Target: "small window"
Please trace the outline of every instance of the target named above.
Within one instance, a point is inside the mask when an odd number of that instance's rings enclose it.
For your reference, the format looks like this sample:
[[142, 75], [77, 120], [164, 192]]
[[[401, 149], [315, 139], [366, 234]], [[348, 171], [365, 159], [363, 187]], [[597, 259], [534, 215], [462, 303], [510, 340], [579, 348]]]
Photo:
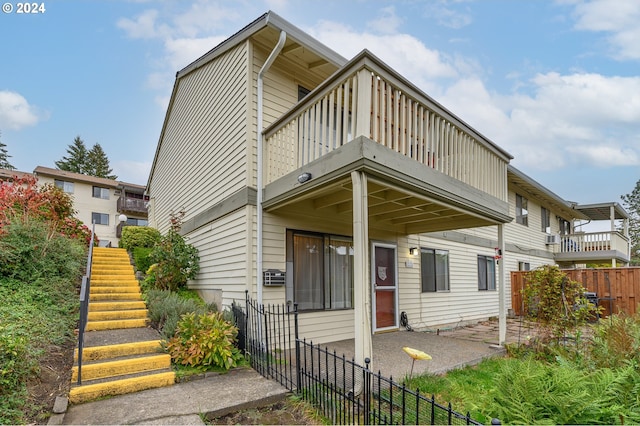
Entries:
[[558, 218], [559, 220], [559, 226], [560, 234], [563, 235], [567, 235], [571, 234], [571, 226], [570, 222], [562, 218]]
[[441, 250], [421, 248], [421, 270], [422, 292], [426, 292], [449, 291], [449, 252], [445, 250]]
[[134, 226], [148, 226], [148, 220], [144, 219], [131, 218], [127, 218], [126, 223], [127, 225]]
[[54, 185], [62, 190], [66, 193], [73, 193], [74, 191], [74, 184], [75, 183], [61, 180], [54, 180]]
[[93, 197], [95, 198], [99, 198], [107, 200], [109, 199], [109, 190], [110, 189], [101, 187], [93, 186]]
[[108, 214], [100, 213], [94, 213], [96, 212], [92, 213], [92, 223], [93, 223], [101, 225], [109, 225], [109, 216]]
[[551, 233], [550, 211], [543, 207], [541, 207], [541, 228], [542, 232], [549, 234]]
[[495, 261], [494, 257], [490, 256], [478, 255], [478, 290], [496, 290], [495, 265]]
[[518, 264], [518, 270], [521, 271], [530, 271], [530, 263], [528, 262], [524, 262], [520, 261]]
[[516, 222], [525, 226], [528, 226], [528, 199], [518, 194], [516, 194]]

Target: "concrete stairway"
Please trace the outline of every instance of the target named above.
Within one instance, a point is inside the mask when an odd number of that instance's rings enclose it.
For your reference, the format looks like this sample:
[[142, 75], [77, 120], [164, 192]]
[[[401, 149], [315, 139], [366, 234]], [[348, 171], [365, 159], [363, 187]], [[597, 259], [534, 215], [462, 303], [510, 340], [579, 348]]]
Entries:
[[126, 250], [110, 248], [94, 248], [92, 262], [90, 298], [87, 324], [85, 328], [83, 358], [81, 373], [82, 385], [77, 385], [78, 370], [77, 363], [77, 349], [75, 356], [76, 363], [72, 371], [72, 386], [69, 396], [70, 403], [80, 403], [106, 396], [124, 394], [173, 384], [176, 377], [170, 367], [170, 356], [162, 350], [157, 332], [146, 326], [148, 321], [146, 305], [141, 297], [140, 289]]

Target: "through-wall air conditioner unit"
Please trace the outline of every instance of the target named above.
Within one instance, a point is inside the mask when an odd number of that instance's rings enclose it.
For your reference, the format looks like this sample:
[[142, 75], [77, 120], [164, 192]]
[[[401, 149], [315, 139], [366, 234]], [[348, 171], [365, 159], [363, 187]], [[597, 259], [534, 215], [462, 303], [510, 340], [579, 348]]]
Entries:
[[548, 245], [555, 245], [560, 244], [560, 235], [558, 234], [553, 234], [551, 235], [546, 235], [546, 242], [544, 242]]

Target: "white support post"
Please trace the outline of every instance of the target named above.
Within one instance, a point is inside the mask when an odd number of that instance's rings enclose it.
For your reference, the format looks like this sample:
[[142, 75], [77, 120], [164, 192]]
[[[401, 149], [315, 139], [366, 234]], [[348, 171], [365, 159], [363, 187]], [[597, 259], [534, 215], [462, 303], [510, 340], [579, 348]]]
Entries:
[[372, 336], [370, 314], [371, 310], [370, 301], [371, 293], [370, 289], [369, 256], [367, 179], [365, 173], [354, 171], [351, 175], [353, 190], [353, 231], [354, 253], [354, 295], [355, 361], [362, 366], [366, 358], [372, 359]]
[[505, 255], [506, 255], [504, 233], [504, 224], [498, 224], [498, 246], [502, 256], [499, 262], [498, 274], [499, 284], [499, 345], [504, 346], [506, 342], [506, 330], [507, 326], [506, 319], [506, 305], [505, 307], [506, 294]]
[[356, 120], [356, 128], [355, 137], [362, 136], [369, 138], [371, 138], [371, 123], [372, 101], [372, 78], [371, 71], [362, 68], [357, 75], [357, 94], [358, 98]]

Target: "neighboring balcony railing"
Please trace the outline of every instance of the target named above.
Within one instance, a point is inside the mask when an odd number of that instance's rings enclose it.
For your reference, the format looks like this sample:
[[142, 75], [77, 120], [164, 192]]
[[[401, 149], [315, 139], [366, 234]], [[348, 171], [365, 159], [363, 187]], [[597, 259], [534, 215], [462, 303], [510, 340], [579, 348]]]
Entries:
[[508, 154], [453, 115], [381, 62], [363, 53], [352, 65], [324, 82], [301, 102], [265, 130], [265, 185], [323, 156], [360, 136], [364, 136], [388, 148], [504, 201], [507, 201], [507, 172]]
[[559, 253], [576, 253], [597, 254], [594, 252], [602, 252], [614, 250], [625, 254], [629, 254], [629, 239], [619, 232], [597, 232], [593, 233], [579, 233], [560, 236]]
[[131, 212], [142, 213], [147, 214], [148, 211], [146, 205], [146, 201], [142, 199], [123, 197], [119, 197], [117, 201], [117, 208], [118, 212]]

